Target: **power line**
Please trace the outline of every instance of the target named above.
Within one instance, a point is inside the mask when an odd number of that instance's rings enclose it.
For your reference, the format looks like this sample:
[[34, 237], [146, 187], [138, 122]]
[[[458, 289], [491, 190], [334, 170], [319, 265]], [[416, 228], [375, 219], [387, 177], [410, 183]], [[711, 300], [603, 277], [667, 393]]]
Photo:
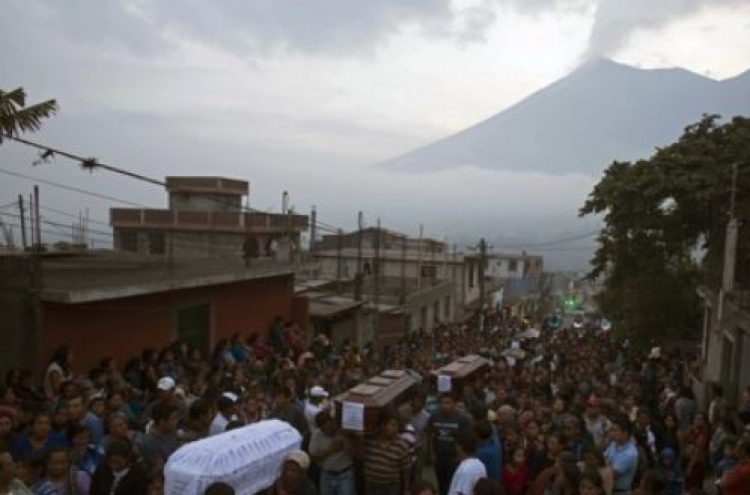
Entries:
[[[57, 209], [51, 207], [40, 205], [41, 209], [45, 210], [65, 216], [74, 219], [81, 219], [81, 216]], [[102, 221], [88, 218], [83, 216], [83, 219], [87, 222], [94, 224], [110, 227], [110, 223]]]
[[[6, 134], [1, 134], [6, 138], [39, 150], [43, 152], [41, 160], [45, 160], [54, 155], [59, 155], [78, 162], [86, 170], [102, 169], [166, 188], [168, 187], [167, 182], [101, 162], [95, 158], [85, 157], [69, 152], [15, 136]], [[233, 208], [241, 211], [245, 211], [253, 213], [267, 213], [262, 211], [253, 209], [248, 207], [239, 206]], [[322, 222], [318, 222], [331, 229], [338, 230], [339, 227]], [[224, 202], [217, 198], [209, 198], [226, 206]], [[127, 201], [117, 200], [126, 204], [134, 205], [136, 204]], [[144, 207], [143, 205], [135, 205], [140, 207]]]
[[121, 174], [139, 180], [166, 187], [166, 183], [152, 178], [100, 162], [95, 158], [89, 157], [85, 157], [34, 142], [15, 136], [8, 134], [2, 133], [3, 137], [40, 150], [44, 152], [43, 160], [53, 155], [59, 155], [79, 162], [82, 168], [89, 170], [99, 168], [116, 173]]
[[49, 180], [39, 178], [25, 174], [2, 169], [0, 169], [0, 173], [37, 182], [54, 187], [90, 196], [108, 200], [141, 208], [145, 208], [145, 206], [137, 203], [120, 198], [99, 193]]
[[[40, 217], [41, 223], [53, 226], [68, 229], [73, 226], [72, 225], [56, 222], [49, 220], [44, 217]], [[109, 238], [113, 238], [113, 233], [97, 230], [86, 229], [87, 232], [98, 235], [105, 236]], [[16, 219], [21, 219], [20, 214], [0, 212], [0, 216], [10, 217]], [[69, 235], [71, 232], [65, 231], [64, 235]]]
[[600, 229], [599, 229], [574, 236], [558, 239], [557, 240], [534, 243], [520, 244], [511, 245], [495, 246], [498, 249], [508, 249], [531, 248], [545, 247], [552, 246], [589, 238], [599, 234], [600, 233]]

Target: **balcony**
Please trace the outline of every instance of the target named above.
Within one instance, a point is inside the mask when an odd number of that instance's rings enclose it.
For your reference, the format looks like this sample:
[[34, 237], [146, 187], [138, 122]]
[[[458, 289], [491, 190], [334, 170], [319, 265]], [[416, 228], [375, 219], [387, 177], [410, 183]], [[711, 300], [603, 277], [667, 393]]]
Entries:
[[309, 218], [305, 215], [288, 215], [268, 213], [220, 212], [188, 211], [157, 209], [141, 209], [111, 208], [110, 213], [110, 224], [115, 228], [146, 230], [230, 233], [280, 234], [285, 232], [296, 233], [306, 231], [309, 227]]

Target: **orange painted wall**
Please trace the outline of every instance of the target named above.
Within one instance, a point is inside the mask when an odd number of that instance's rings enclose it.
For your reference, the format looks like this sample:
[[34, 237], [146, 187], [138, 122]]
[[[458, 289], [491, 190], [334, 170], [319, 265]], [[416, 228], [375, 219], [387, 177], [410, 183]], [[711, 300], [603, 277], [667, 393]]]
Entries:
[[231, 284], [169, 292], [93, 303], [73, 304], [41, 303], [40, 311], [41, 341], [39, 363], [47, 363], [54, 349], [61, 345], [71, 346], [74, 354], [74, 372], [83, 374], [93, 367], [105, 356], [113, 356], [121, 364], [148, 347], [163, 348], [176, 339], [176, 313], [178, 308], [195, 304], [210, 303], [212, 308], [212, 346], [219, 338], [228, 337], [237, 332], [245, 336], [252, 332], [264, 334], [277, 314], [288, 319], [301, 312], [299, 307], [293, 307], [293, 279], [292, 275]]

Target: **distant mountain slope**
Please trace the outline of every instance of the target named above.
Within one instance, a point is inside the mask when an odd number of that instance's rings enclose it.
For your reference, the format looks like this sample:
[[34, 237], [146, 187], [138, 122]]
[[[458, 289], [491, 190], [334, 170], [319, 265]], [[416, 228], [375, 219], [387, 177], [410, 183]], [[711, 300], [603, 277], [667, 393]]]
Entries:
[[698, 120], [705, 113], [718, 113], [725, 117], [741, 114], [750, 115], [750, 71], [734, 78], [719, 82], [682, 69], [665, 69], [647, 70], [635, 68], [604, 59], [597, 59], [583, 65], [566, 77], [535, 93], [508, 109], [476, 125], [433, 143], [379, 164], [387, 169], [416, 172], [428, 172], [468, 165], [489, 169], [542, 172], [557, 174], [576, 172], [599, 174], [613, 159], [631, 159], [649, 156], [656, 146], [668, 144], [678, 137], [685, 126]]

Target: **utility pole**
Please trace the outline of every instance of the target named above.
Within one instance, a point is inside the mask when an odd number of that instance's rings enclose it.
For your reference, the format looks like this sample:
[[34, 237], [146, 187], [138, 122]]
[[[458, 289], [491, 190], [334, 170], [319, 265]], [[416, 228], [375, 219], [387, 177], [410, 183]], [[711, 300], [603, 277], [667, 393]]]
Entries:
[[34, 199], [33, 194], [29, 194], [29, 218], [30, 240], [30, 247], [33, 249], [36, 245], [35, 237], [36, 235], [36, 230], [34, 224]]
[[399, 300], [399, 305], [405, 304], [406, 297], [407, 291], [407, 276], [406, 278], [407, 270], [407, 235], [402, 235], [401, 256], [401, 294]]
[[733, 168], [732, 186], [729, 213], [729, 220], [727, 225], [725, 245], [724, 265], [722, 281], [722, 288], [725, 293], [734, 290], [734, 284], [736, 259], [737, 241], [739, 225], [735, 215], [738, 171], [738, 165], [734, 163]]
[[424, 232], [424, 228], [422, 224], [420, 224], [419, 232], [418, 247], [418, 252], [417, 275], [416, 273], [417, 279], [417, 290], [421, 292], [422, 282], [422, 254], [423, 256], [422, 249], [422, 245]]
[[463, 270], [461, 270], [461, 280], [459, 281], [457, 276], [458, 264], [457, 244], [454, 243], [452, 247], [452, 264], [451, 275], [455, 291], [455, 300], [453, 304], [454, 311], [452, 311], [454, 321], [456, 318], [455, 308], [463, 308], [465, 299], [464, 294], [464, 285]]
[[36, 240], [39, 248], [41, 251], [41, 242], [40, 209], [40, 203], [39, 205], [40, 198], [39, 189], [38, 185], [34, 185], [34, 195], [35, 199], [34, 208], [35, 223], [36, 233]]
[[358, 215], [357, 247], [357, 257], [355, 281], [355, 300], [360, 301], [362, 300], [363, 284], [362, 261], [363, 227], [364, 221], [363, 212], [359, 210]]
[[291, 216], [289, 206], [289, 196], [288, 191], [283, 191], [282, 200], [283, 230], [284, 228], [282, 245], [279, 250], [286, 249], [285, 257], [284, 261], [291, 262], [292, 260], [291, 231]]
[[381, 222], [379, 217], [377, 220], [377, 227], [375, 243], [375, 259], [373, 263], [374, 289], [373, 287], [374, 294], [375, 314], [375, 325], [376, 334], [379, 334], [379, 313], [380, 291], [380, 278], [382, 274], [383, 268], [380, 262], [381, 239]]
[[19, 193], [18, 199], [19, 215], [20, 221], [21, 235], [22, 249], [25, 251], [27, 247], [26, 223], [25, 219], [24, 202], [23, 195]]
[[343, 265], [342, 255], [343, 239], [343, 231], [339, 228], [337, 231], [336, 243], [337, 255], [337, 272], [336, 283], [337, 293], [341, 295], [342, 289]]
[[311, 214], [310, 217], [311, 221], [310, 230], [310, 234], [309, 251], [311, 258], [315, 249], [315, 244], [317, 232], [317, 215], [315, 206], [312, 206]]
[[478, 278], [480, 293], [480, 297], [479, 301], [480, 305], [480, 329], [484, 330], [485, 300], [485, 272], [487, 252], [487, 247], [485, 239], [483, 237], [480, 241], [480, 258], [478, 274]]

